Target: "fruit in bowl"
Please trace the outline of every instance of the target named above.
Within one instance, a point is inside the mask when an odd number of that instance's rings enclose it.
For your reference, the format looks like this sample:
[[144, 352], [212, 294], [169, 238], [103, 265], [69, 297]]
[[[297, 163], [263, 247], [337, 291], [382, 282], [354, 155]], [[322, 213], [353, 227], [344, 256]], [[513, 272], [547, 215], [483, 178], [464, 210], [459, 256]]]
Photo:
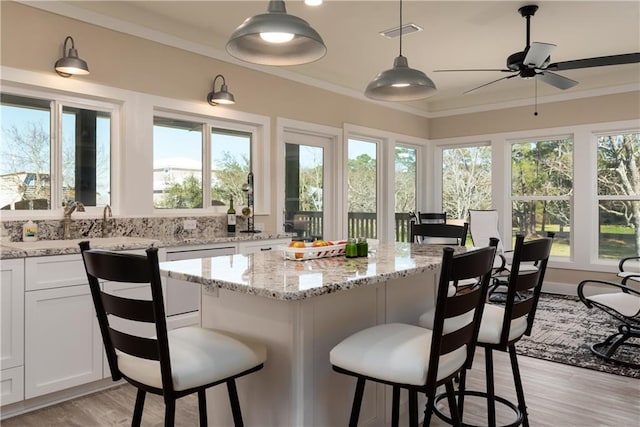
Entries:
[[[306, 244], [302, 241], [292, 241], [291, 243], [290, 241], [289, 247], [298, 248], [306, 248]], [[295, 258], [298, 259], [305, 257], [303, 252], [296, 252], [295, 254]]]
[[312, 247], [320, 247], [329, 246], [329, 244], [327, 241], [323, 240], [317, 240], [312, 243]]

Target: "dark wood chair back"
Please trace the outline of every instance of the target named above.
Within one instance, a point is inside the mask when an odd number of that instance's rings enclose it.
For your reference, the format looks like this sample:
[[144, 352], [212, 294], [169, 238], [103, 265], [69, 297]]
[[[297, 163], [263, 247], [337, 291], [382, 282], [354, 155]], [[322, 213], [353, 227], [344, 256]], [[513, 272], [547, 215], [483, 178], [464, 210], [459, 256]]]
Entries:
[[[116, 354], [116, 350], [141, 358], [159, 361], [164, 392], [173, 393], [166, 321], [158, 259], [158, 248], [150, 248], [146, 250], [146, 256], [91, 249], [88, 242], [81, 242], [80, 247], [99, 324], [112, 377], [115, 382], [124, 376], [119, 369]], [[125, 298], [107, 293], [101, 290], [100, 281], [135, 283], [150, 283], [152, 300], [142, 300]], [[132, 335], [113, 328], [110, 322], [110, 316], [131, 321], [151, 323], [155, 325], [155, 338]]]
[[[433, 328], [427, 384], [427, 388], [449, 381], [456, 373], [436, 381], [439, 360], [441, 356], [466, 346], [467, 355], [465, 367], [470, 368], [472, 363], [483, 310], [490, 279], [496, 247], [487, 247], [472, 251], [455, 255], [453, 248], [445, 247], [443, 251], [443, 256], [440, 277], [437, 294]], [[474, 278], [478, 284], [466, 287], [452, 296], [447, 295], [450, 284]], [[454, 331], [450, 325], [445, 332], [445, 322], [453, 322], [460, 323], [460, 327]], [[458, 320], [463, 317], [471, 320], [466, 322]]]
[[411, 242], [420, 243], [427, 243], [444, 244], [460, 246], [464, 246], [466, 241], [468, 229], [468, 223], [464, 222], [462, 225], [450, 224], [411, 224]]
[[[505, 311], [500, 342], [500, 346], [505, 348], [510, 344], [520, 339], [520, 337], [508, 342], [511, 320], [527, 315], [527, 328], [524, 335], [530, 335], [541, 290], [546, 270], [552, 244], [552, 238], [543, 238], [525, 242], [523, 234], [517, 234], [513, 259], [509, 276], [508, 287], [505, 304]], [[532, 263], [538, 268], [520, 272], [520, 264], [524, 262]]]
[[417, 216], [419, 224], [428, 224], [432, 223], [439, 224], [445, 224], [447, 219], [446, 212], [419, 212], [418, 210]]

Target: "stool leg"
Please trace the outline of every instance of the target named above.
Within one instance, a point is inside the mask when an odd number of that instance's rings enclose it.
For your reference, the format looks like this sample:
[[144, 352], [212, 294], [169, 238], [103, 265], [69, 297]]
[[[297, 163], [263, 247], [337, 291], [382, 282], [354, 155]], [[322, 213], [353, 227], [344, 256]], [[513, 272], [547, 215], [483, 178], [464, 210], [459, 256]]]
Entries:
[[175, 421], [175, 406], [176, 402], [175, 399], [169, 399], [165, 401], [165, 419], [164, 426], [167, 427], [174, 427]]
[[456, 402], [454, 389], [452, 380], [445, 384], [450, 411], [452, 423], [453, 426], [458, 427], [462, 426], [460, 414], [460, 410], [457, 406]]
[[226, 382], [230, 401], [234, 423], [234, 427], [242, 427], [244, 426], [236, 387], [235, 380], [231, 379]]
[[467, 369], [462, 369], [459, 374], [458, 397], [458, 401], [457, 405], [460, 418], [461, 423], [463, 419], [464, 409], [464, 395], [466, 384], [466, 373]]
[[518, 403], [519, 408], [522, 415], [522, 423], [523, 427], [529, 427], [528, 420], [527, 410], [524, 395], [522, 383], [518, 365], [515, 345], [511, 344], [508, 348], [509, 352], [514, 380], [517, 395]]
[[426, 427], [430, 425], [430, 420], [432, 416], [434, 409], [435, 390], [432, 395], [427, 394], [427, 402], [426, 404], [423, 422], [423, 427]]
[[486, 376], [487, 398], [488, 422], [489, 427], [496, 427], [495, 397], [493, 366], [492, 349], [488, 347], [485, 347], [485, 354]]
[[137, 394], [131, 426], [134, 427], [140, 427], [142, 418], [143, 410], [146, 394], [144, 390], [138, 388]]
[[400, 387], [397, 386], [393, 386], [392, 412], [391, 423], [392, 427], [398, 427], [399, 423], [399, 407], [400, 391]]
[[409, 423], [410, 427], [418, 427], [418, 420], [417, 397], [417, 391], [413, 389], [409, 389]]
[[208, 424], [207, 419], [206, 396], [206, 390], [202, 390], [198, 391], [198, 397], [199, 415], [200, 427], [207, 427]]
[[364, 390], [365, 382], [365, 378], [358, 377], [356, 387], [349, 424], [349, 427], [357, 427], [361, 406]]

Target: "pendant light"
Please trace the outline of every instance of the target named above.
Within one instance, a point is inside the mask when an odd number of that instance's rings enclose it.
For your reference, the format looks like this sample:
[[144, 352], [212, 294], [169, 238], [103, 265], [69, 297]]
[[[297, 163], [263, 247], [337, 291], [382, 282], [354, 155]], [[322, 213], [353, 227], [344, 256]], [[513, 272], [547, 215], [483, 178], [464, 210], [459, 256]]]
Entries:
[[315, 61], [323, 57], [326, 53], [327, 49], [320, 35], [304, 20], [293, 15], [287, 14], [284, 0], [269, 0], [268, 13], [257, 15], [247, 19], [233, 32], [226, 46], [227, 53], [236, 58], [251, 63], [266, 65], [283, 66], [303, 64]]
[[399, 56], [395, 58], [393, 68], [384, 71], [378, 74], [368, 85], [365, 91], [365, 96], [375, 100], [390, 101], [410, 101], [422, 99], [434, 94], [436, 90], [434, 82], [422, 72], [418, 70], [409, 68], [407, 58], [402, 55], [402, 0], [400, 0], [400, 45]]

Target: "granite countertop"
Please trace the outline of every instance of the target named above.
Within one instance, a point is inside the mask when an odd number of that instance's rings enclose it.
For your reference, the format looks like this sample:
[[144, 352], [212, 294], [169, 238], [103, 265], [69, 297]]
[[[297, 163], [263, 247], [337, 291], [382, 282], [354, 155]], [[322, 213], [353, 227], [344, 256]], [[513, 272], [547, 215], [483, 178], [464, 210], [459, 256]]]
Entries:
[[[443, 245], [433, 245], [398, 243], [380, 243], [375, 250], [371, 250], [367, 258], [348, 258], [340, 256], [300, 261], [285, 260], [281, 251], [262, 252], [248, 255], [234, 255], [164, 262], [160, 264], [161, 274], [176, 279], [202, 284], [208, 292], [214, 292], [219, 288], [280, 300], [300, 300], [316, 296], [418, 274], [439, 269], [442, 257]], [[456, 252], [465, 251], [465, 247], [456, 247]]]
[[285, 233], [275, 234], [263, 233], [250, 234], [238, 233], [234, 235], [181, 239], [168, 239], [164, 240], [151, 238], [133, 237], [122, 236], [118, 237], [94, 238], [86, 238], [66, 240], [42, 240], [31, 242], [0, 242], [0, 259], [22, 258], [27, 257], [71, 254], [80, 253], [79, 242], [86, 240], [90, 241], [91, 247], [112, 250], [125, 250], [146, 248], [151, 246], [162, 247], [172, 247], [247, 241], [256, 241], [268, 239], [287, 238], [292, 235]]

